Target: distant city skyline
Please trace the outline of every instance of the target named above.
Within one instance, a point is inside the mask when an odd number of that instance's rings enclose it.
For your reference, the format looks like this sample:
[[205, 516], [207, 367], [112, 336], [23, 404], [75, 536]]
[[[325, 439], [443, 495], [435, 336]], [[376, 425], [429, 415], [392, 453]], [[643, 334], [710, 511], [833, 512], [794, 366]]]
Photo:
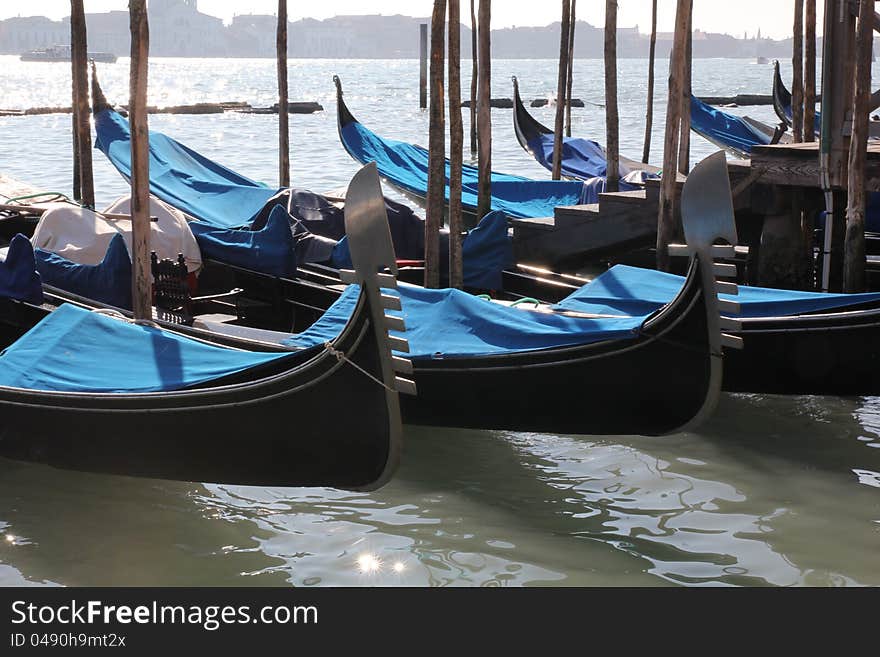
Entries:
[[[762, 36], [777, 39], [790, 37], [793, 12], [793, 0], [739, 0], [735, 3], [720, 3], [715, 0], [694, 0], [694, 28], [709, 32], [729, 34], [741, 38], [746, 32], [752, 38], [760, 28]], [[289, 2], [288, 13], [291, 21], [305, 18], [326, 19], [337, 15], [392, 14], [429, 17], [434, 3], [430, 0], [371, 0], [367, 4], [361, 0], [325, 0], [320, 3], [310, 3], [303, 9], [304, 3]], [[492, 28], [497, 29], [515, 26], [544, 26], [559, 20], [561, 10], [558, 2], [524, 3], [518, 0], [496, 0], [493, 4]], [[0, 4], [0, 20], [16, 16], [46, 16], [57, 21], [69, 14], [69, 3], [64, 0], [8, 0]], [[251, 14], [276, 14], [278, 0], [249, 0], [243, 13], [241, 0], [198, 0], [200, 12], [221, 18], [228, 23], [234, 15]], [[642, 33], [650, 30], [651, 0], [619, 0], [618, 23], [620, 27], [638, 27]], [[600, 28], [604, 23], [604, 3], [597, 0], [583, 0], [577, 4], [577, 18]], [[675, 0], [658, 0], [658, 31], [672, 31], [674, 26]], [[127, 10], [128, 0], [84, 0], [86, 13]], [[461, 0], [464, 23], [469, 23], [469, 0]], [[818, 17], [821, 25], [823, 3], [818, 2]]]

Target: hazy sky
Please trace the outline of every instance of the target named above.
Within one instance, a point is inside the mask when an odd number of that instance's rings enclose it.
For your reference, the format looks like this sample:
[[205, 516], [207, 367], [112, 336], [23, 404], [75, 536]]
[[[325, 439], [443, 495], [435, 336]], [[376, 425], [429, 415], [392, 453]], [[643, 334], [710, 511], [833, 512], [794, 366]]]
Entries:
[[[726, 33], [741, 37], [746, 30], [752, 36], [760, 26], [763, 35], [778, 38], [790, 36], [794, 0], [737, 0], [730, 2], [715, 0], [694, 0], [694, 27], [708, 31]], [[401, 14], [415, 16], [430, 16], [432, 0], [323, 0], [319, 2], [303, 2], [289, 0], [288, 11], [291, 20], [307, 17], [322, 19], [341, 14]], [[559, 20], [562, 2], [550, 0], [531, 2], [524, 0], [495, 0], [492, 4], [492, 26], [499, 27], [545, 25]], [[229, 20], [237, 13], [274, 14], [277, 9], [277, 0], [198, 0], [199, 11]], [[0, 0], [0, 19], [20, 15], [45, 15], [57, 20], [69, 14], [69, 0]], [[650, 0], [619, 0], [618, 24], [623, 28], [638, 25], [643, 33], [650, 29]], [[582, 0], [576, 4], [577, 17], [597, 26], [604, 25], [604, 0]], [[672, 32], [676, 0], [659, 0], [658, 30]], [[85, 0], [86, 12], [97, 12], [126, 9], [128, 0]], [[469, 0], [461, 0], [463, 17], [469, 14]], [[818, 1], [820, 22], [823, 3]]]

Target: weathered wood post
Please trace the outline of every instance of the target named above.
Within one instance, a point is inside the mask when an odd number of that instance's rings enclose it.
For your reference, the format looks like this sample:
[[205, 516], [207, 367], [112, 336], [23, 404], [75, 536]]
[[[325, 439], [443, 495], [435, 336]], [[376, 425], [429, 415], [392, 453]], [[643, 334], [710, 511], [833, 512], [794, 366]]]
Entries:
[[804, 0], [794, 0], [793, 42], [792, 53], [793, 76], [792, 81], [792, 134], [793, 142], [798, 143], [803, 142], [804, 128], [804, 82], [803, 59], [803, 38]]
[[558, 76], [553, 153], [551, 174], [553, 180], [560, 180], [561, 176], [562, 151], [565, 107], [566, 100], [567, 76], [568, 69], [567, 62], [570, 22], [570, 0], [562, 0], [562, 14], [560, 34], [560, 50], [558, 66]]
[[690, 100], [692, 85], [691, 81], [692, 75], [692, 44], [693, 40], [692, 17], [693, 0], [691, 0], [691, 12], [686, 34], [684, 65], [684, 76], [682, 84], [681, 124], [679, 142], [678, 171], [686, 176], [690, 169], [690, 118]]
[[852, 116], [853, 120], [852, 135], [849, 147], [846, 221], [844, 265], [844, 292], [864, 292], [865, 278], [865, 240], [864, 235], [866, 202], [865, 181], [867, 152], [868, 126], [871, 97], [871, 71], [874, 13], [874, 0], [860, 0], [856, 42], [855, 81]]
[[805, 7], [804, 28], [805, 32], [804, 43], [804, 94], [803, 135], [804, 141], [811, 142], [815, 140], [815, 114], [816, 92], [816, 0], [805, 0]]
[[606, 0], [604, 38], [605, 101], [606, 109], [606, 159], [607, 163], [605, 191], [610, 192], [617, 192], [619, 187], [619, 118], [617, 98], [617, 44], [616, 40], [617, 26], [617, 0]]
[[649, 53], [647, 94], [646, 117], [646, 122], [644, 144], [643, 149], [642, 162], [648, 163], [650, 155], [651, 142], [653, 123], [654, 83], [654, 71], [656, 44], [657, 20], [657, 0], [652, 0], [652, 15]]
[[565, 133], [567, 137], [572, 137], [571, 124], [571, 104], [573, 80], [573, 70], [574, 46], [576, 23], [576, 0], [571, 0], [571, 4], [569, 36], [567, 59], [567, 78], [565, 100]]
[[674, 38], [670, 62], [667, 111], [665, 129], [663, 167], [658, 209], [657, 254], [657, 268], [662, 271], [669, 271], [669, 262], [668, 246], [677, 233], [675, 207], [678, 145], [679, 139], [682, 91], [685, 64], [687, 27], [690, 23], [691, 0], [677, 0]]
[[477, 221], [491, 210], [491, 149], [492, 145], [491, 120], [491, 0], [479, 0], [478, 27], [478, 40], [479, 44], [478, 61], [479, 65], [478, 82], [478, 200]]
[[460, 56], [460, 36], [461, 28], [459, 0], [448, 0], [448, 81], [450, 124], [450, 169], [449, 192], [449, 287], [461, 288], [463, 284], [462, 235], [463, 224], [461, 199], [462, 191], [463, 131], [461, 111]]
[[428, 36], [427, 32], [428, 28], [427, 24], [422, 23], [419, 27], [420, 39], [420, 47], [419, 51], [420, 55], [420, 103], [419, 105], [421, 109], [426, 109], [428, 105], [427, 96], [428, 60]]
[[287, 0], [278, 0], [277, 33], [276, 38], [279, 105], [279, 187], [290, 187], [289, 136], [288, 91], [287, 42]]
[[444, 98], [444, 31], [446, 15], [446, 0], [434, 0], [431, 25], [430, 62], [429, 136], [429, 160], [427, 206], [425, 228], [425, 272], [424, 285], [428, 288], [438, 288], [440, 284], [440, 267], [439, 232], [443, 222], [446, 180], [445, 165], [445, 121]]
[[87, 207], [94, 208], [95, 201], [91, 147], [91, 138], [88, 81], [88, 62], [86, 25], [83, 4], [83, 0], [71, 0], [71, 51], [73, 99], [73, 119], [74, 197]]
[[149, 141], [147, 111], [146, 107], [149, 47], [149, 30], [146, 0], [129, 0], [131, 44], [129, 119], [131, 133], [131, 164], [132, 258], [133, 262], [132, 281], [133, 312], [136, 319], [148, 319], [152, 317], [150, 255], [149, 182]]
[[478, 148], [477, 115], [477, 91], [479, 71], [478, 70], [478, 52], [477, 29], [477, 22], [475, 10], [475, 0], [470, 0], [471, 22], [471, 42], [472, 58], [471, 62], [472, 66], [470, 92], [470, 138], [471, 158], [476, 157]]

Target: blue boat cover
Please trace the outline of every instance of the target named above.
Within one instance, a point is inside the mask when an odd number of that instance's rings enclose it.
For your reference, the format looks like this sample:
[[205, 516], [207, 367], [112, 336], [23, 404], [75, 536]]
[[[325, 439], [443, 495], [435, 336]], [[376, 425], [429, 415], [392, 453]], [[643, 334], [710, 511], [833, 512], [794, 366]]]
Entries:
[[[512, 242], [508, 233], [508, 225], [506, 215], [500, 211], [493, 211], [483, 217], [475, 227], [467, 233], [462, 244], [463, 282], [465, 287], [487, 290], [499, 290], [503, 288], [503, 270], [513, 265], [514, 261]], [[339, 241], [334, 249], [331, 262], [334, 267], [342, 269], [352, 269], [352, 263], [346, 237]], [[449, 231], [444, 229], [440, 234], [440, 268], [441, 282], [448, 282], [449, 268]], [[423, 259], [424, 230], [421, 234], [419, 254], [415, 259]]]
[[[252, 219], [279, 190], [251, 180], [201, 155], [177, 141], [157, 132], [149, 132], [150, 192], [175, 207], [206, 223], [222, 228], [237, 228], [249, 226]], [[95, 116], [96, 147], [102, 151], [125, 178], [131, 178], [130, 130], [128, 121], [112, 109], [104, 109]]]
[[264, 353], [240, 351], [204, 343], [152, 327], [133, 324], [91, 312], [69, 304], [64, 304], [41, 321], [0, 355], [0, 385], [45, 391], [131, 393], [177, 390], [204, 383], [289, 357], [290, 353]]
[[[554, 306], [557, 309], [593, 314], [627, 315], [643, 317], [669, 302], [681, 289], [685, 279], [677, 275], [624, 265], [616, 265]], [[866, 303], [880, 302], [880, 293], [850, 294], [836, 294], [796, 291], [744, 286], [739, 286], [739, 296], [719, 295], [723, 298], [738, 302], [741, 307], [741, 317], [752, 318], [785, 316], [839, 309]]]
[[[607, 175], [607, 163], [605, 151], [599, 143], [583, 138], [563, 137], [561, 172], [563, 176], [579, 180], [584, 180]], [[552, 170], [554, 143], [554, 135], [550, 133], [542, 133], [527, 143], [537, 161], [548, 170]]]
[[755, 129], [740, 117], [724, 112], [703, 102], [691, 94], [691, 128], [700, 135], [717, 144], [721, 144], [745, 153], [750, 153], [753, 146], [758, 145], [767, 145], [771, 141], [770, 137]]
[[[398, 288], [407, 329], [405, 336], [409, 343], [408, 358], [415, 360], [450, 357], [506, 354], [585, 344], [612, 339], [631, 339], [638, 336], [644, 318], [583, 319], [548, 313], [533, 312], [498, 304], [455, 289], [429, 289], [402, 284]], [[285, 342], [289, 346], [307, 348], [321, 344], [338, 333], [353, 311], [358, 295], [358, 287], [350, 284], [340, 297], [320, 319], [307, 330]]]
[[117, 233], [111, 240], [102, 261], [95, 265], [86, 265], [75, 263], [57, 254], [39, 248], [35, 250], [36, 266], [45, 283], [104, 304], [126, 309], [132, 308], [132, 269], [130, 257], [123, 236]]
[[190, 227], [198, 241], [203, 257], [216, 259], [222, 262], [281, 277], [291, 277], [295, 275], [297, 266], [296, 260], [295, 241], [288, 220], [288, 216], [283, 206], [277, 204], [271, 211], [264, 227], [259, 230], [239, 230], [215, 227], [201, 222], [190, 222]]
[[[342, 128], [341, 137], [348, 152], [361, 163], [376, 162], [380, 175], [406, 191], [422, 197], [427, 195], [428, 163], [428, 151], [421, 147], [400, 141], [383, 139], [358, 122], [354, 121]], [[491, 210], [503, 210], [509, 217], [520, 218], [553, 216], [554, 208], [558, 206], [580, 204], [584, 185], [578, 181], [535, 180], [513, 175], [491, 172]], [[478, 171], [476, 167], [464, 165], [462, 175], [462, 205], [473, 212], [477, 206]], [[449, 172], [450, 164], [447, 159], [445, 197], [449, 198]]]
[[0, 260], [0, 297], [4, 297], [37, 304], [42, 303], [43, 299], [41, 277], [37, 271], [34, 252], [30, 241], [23, 234], [16, 234], [12, 239], [6, 255], [5, 260]]

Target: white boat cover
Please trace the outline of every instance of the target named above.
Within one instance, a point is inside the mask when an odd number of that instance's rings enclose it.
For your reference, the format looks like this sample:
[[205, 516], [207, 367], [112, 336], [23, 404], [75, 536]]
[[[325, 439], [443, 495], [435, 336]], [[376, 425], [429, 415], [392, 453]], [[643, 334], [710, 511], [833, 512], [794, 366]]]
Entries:
[[[40, 219], [32, 238], [33, 247], [50, 251], [78, 264], [95, 265], [102, 261], [112, 238], [118, 233], [123, 235], [127, 248], [131, 254], [131, 219], [109, 219], [95, 212], [66, 203], [53, 203]], [[159, 219], [151, 222], [150, 248], [161, 258], [177, 259], [178, 254], [183, 254], [189, 272], [196, 272], [203, 266], [200, 249], [183, 213], [151, 196], [150, 201], [150, 215]], [[103, 211], [106, 213], [130, 214], [130, 196], [125, 196], [118, 199]]]

